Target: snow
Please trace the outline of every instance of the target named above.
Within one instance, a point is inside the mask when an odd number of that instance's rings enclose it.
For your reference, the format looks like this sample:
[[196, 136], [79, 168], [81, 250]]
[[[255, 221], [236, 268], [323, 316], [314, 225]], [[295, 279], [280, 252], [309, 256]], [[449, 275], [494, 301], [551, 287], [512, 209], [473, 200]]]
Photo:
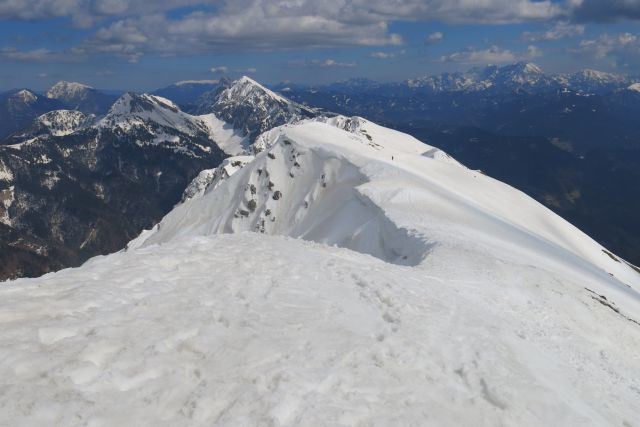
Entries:
[[291, 104], [292, 102], [286, 98], [283, 97], [268, 89], [259, 83], [247, 76], [244, 76], [233, 83], [231, 87], [222, 92], [222, 96], [228, 99], [240, 99], [248, 97], [250, 94], [255, 92], [256, 90], [263, 93], [270, 98], [284, 104]]
[[157, 127], [162, 127], [187, 134], [192, 136], [199, 133], [208, 132], [208, 127], [199, 119], [181, 111], [177, 105], [168, 99], [155, 95], [144, 94], [138, 95], [128, 92], [116, 101], [106, 116], [98, 122], [97, 126], [104, 128], [118, 128], [125, 132], [141, 127], [151, 134], [158, 133], [158, 138], [162, 137], [163, 131]]
[[63, 136], [71, 134], [90, 125], [95, 116], [88, 116], [79, 111], [71, 110], [56, 110], [47, 113], [37, 118], [35, 123], [38, 128], [54, 136]]
[[627, 87], [628, 91], [640, 92], [640, 83], [634, 83]]
[[183, 194], [182, 202], [202, 197], [206, 191], [211, 191], [255, 158], [252, 156], [234, 156], [224, 159], [218, 168], [204, 170], [199, 173], [197, 177], [193, 179]]
[[8, 167], [0, 160], [0, 180], [10, 182], [14, 179], [13, 174], [10, 168]]
[[505, 264], [491, 257], [460, 251], [453, 262], [434, 263], [428, 271], [389, 264], [356, 252], [283, 237], [246, 233], [190, 238], [92, 260], [81, 269], [72, 269], [38, 279], [12, 282], [0, 287], [0, 375], [4, 384], [0, 402], [0, 423], [14, 426], [47, 425], [478, 425], [534, 426], [545, 425], [632, 425], [640, 408], [636, 372], [640, 337], [638, 327], [592, 299], [581, 283], [564, 279], [528, 264]]
[[283, 126], [260, 136], [258, 147], [227, 175], [175, 208], [161, 223], [132, 242], [126, 251], [90, 260], [84, 266], [29, 280], [18, 280], [0, 285], [0, 425], [268, 425], [297, 426], [337, 425], [612, 426], [633, 425], [640, 410], [640, 296], [640, 274], [561, 218], [517, 190], [463, 166], [439, 150], [359, 118], [336, 117]]
[[73, 82], [60, 81], [50, 88], [47, 93], [47, 97], [53, 99], [74, 99], [79, 97], [83, 97], [87, 91], [93, 89], [92, 87], [84, 84]]
[[28, 90], [20, 90], [13, 95], [13, 97], [18, 99], [22, 102], [28, 104], [29, 104], [33, 103], [37, 101], [37, 95], [32, 92]]
[[0, 190], [0, 223], [10, 226], [12, 225], [12, 220], [9, 214], [9, 209], [15, 200], [15, 187], [11, 185], [8, 189]]
[[208, 115], [196, 116], [205, 123], [209, 131], [210, 136], [225, 153], [229, 155], [234, 156], [241, 154], [247, 147], [250, 143], [249, 138], [243, 135], [241, 131], [236, 129], [231, 125], [220, 119], [213, 114], [206, 114]]

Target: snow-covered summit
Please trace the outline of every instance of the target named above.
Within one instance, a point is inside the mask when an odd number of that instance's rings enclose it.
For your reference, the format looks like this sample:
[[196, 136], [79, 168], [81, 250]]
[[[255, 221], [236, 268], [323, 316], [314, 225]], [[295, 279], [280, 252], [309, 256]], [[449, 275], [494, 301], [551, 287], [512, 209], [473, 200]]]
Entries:
[[640, 92], [640, 83], [633, 83], [627, 87], [627, 90], [634, 92]]
[[85, 96], [88, 91], [93, 89], [92, 87], [81, 83], [74, 82], [60, 81], [54, 85], [49, 89], [47, 93], [47, 97], [53, 99], [65, 100], [74, 99]]
[[22, 89], [12, 94], [11, 99], [15, 102], [17, 102], [28, 105], [37, 102], [38, 98], [38, 95], [31, 91], [26, 89]]
[[73, 82], [60, 81], [50, 88], [47, 94], [48, 98], [62, 102], [68, 109], [79, 110], [86, 114], [90, 114], [103, 115], [114, 101], [115, 97], [101, 92], [90, 86], [81, 83]]
[[546, 208], [515, 189], [462, 166], [444, 153], [409, 136], [357, 118], [339, 118], [306, 121], [273, 129], [257, 140], [261, 146], [256, 157], [224, 183], [197, 199], [178, 207], [164, 219], [156, 233], [146, 239], [146, 244], [166, 242], [178, 236], [212, 234], [226, 232], [254, 231], [298, 237], [341, 246], [371, 254], [390, 262], [414, 265], [421, 264], [434, 250], [448, 251], [460, 246], [480, 251], [488, 251], [501, 259], [524, 258], [555, 268], [567, 269], [579, 274], [595, 274], [602, 279], [614, 275], [617, 289], [624, 289], [625, 284], [640, 289], [640, 275], [624, 262], [613, 260], [601, 246]]
[[160, 128], [175, 129], [188, 134], [207, 132], [206, 126], [194, 117], [181, 111], [178, 106], [168, 99], [155, 95], [143, 94], [139, 95], [131, 92], [120, 97], [113, 105], [106, 116], [98, 122], [98, 127], [109, 128], [117, 128], [126, 131], [136, 128], [144, 128], [150, 131], [155, 131]]
[[230, 124], [251, 140], [267, 130], [286, 123], [292, 123], [305, 118], [313, 117], [319, 114], [317, 110], [296, 103], [272, 91], [248, 77], [244, 76], [236, 81], [227, 83], [219, 88], [204, 95], [201, 99], [197, 111], [202, 115], [213, 113], [220, 119]]
[[86, 115], [79, 111], [73, 110], [56, 110], [47, 113], [37, 118], [34, 124], [35, 132], [49, 134], [55, 136], [61, 136], [68, 135], [85, 128], [91, 124], [95, 116], [91, 115]]

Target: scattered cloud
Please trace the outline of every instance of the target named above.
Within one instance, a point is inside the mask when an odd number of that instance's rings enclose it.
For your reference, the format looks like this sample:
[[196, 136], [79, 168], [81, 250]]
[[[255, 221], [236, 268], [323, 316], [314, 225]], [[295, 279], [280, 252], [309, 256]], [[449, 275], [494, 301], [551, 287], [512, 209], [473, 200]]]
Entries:
[[598, 60], [603, 60], [618, 67], [626, 67], [631, 66], [636, 67], [640, 66], [640, 35], [628, 33], [612, 34], [602, 34], [594, 39], [582, 40], [576, 48], [570, 50], [575, 54], [584, 56]]
[[542, 51], [537, 47], [533, 45], [528, 46], [524, 52], [518, 53], [512, 51], [508, 49], [503, 49], [495, 45], [493, 45], [485, 49], [476, 49], [471, 47], [459, 52], [455, 52], [451, 54], [442, 56], [439, 60], [441, 62], [453, 62], [465, 64], [501, 64], [529, 60], [542, 56]]
[[373, 52], [369, 53], [369, 57], [379, 59], [391, 59], [395, 57], [395, 54], [391, 52], [387, 52], [377, 51], [378, 52]]
[[302, 60], [290, 61], [289, 65], [293, 67], [308, 67], [331, 68], [350, 68], [358, 65], [354, 62], [343, 62], [337, 61], [333, 59], [326, 59], [324, 60]]
[[210, 72], [216, 74], [224, 74], [228, 73], [229, 70], [227, 66], [218, 66], [210, 68]]
[[577, 25], [571, 24], [565, 21], [559, 21], [552, 27], [545, 31], [537, 32], [527, 32], [523, 33], [523, 38], [528, 41], [532, 42], [541, 41], [551, 41], [580, 36], [584, 34], [585, 30], [585, 25]]
[[437, 44], [443, 41], [444, 39], [444, 34], [441, 32], [434, 32], [427, 37], [425, 43], [428, 45], [432, 45]]
[[[132, 62], [138, 61], [142, 55], [182, 55], [229, 51], [259, 51], [298, 48], [322, 48], [402, 45], [402, 37], [390, 30], [390, 23], [401, 21], [439, 21], [449, 23], [511, 23], [554, 18], [562, 14], [564, 10], [553, 0], [323, 0], [165, 0], [160, 3], [134, 0], [0, 0], [0, 19], [18, 19], [29, 20], [68, 17], [78, 26], [94, 29], [85, 41], [71, 52], [80, 55], [108, 54], [121, 56]], [[168, 16], [170, 10], [192, 7], [191, 12]], [[434, 43], [442, 39], [442, 33], [434, 33], [427, 39]]]
[[25, 51], [23, 51], [13, 47], [6, 47], [4, 48], [0, 48], [0, 58], [8, 60], [27, 62], [38, 62], [49, 61], [53, 59], [58, 55], [47, 49], [43, 48]]

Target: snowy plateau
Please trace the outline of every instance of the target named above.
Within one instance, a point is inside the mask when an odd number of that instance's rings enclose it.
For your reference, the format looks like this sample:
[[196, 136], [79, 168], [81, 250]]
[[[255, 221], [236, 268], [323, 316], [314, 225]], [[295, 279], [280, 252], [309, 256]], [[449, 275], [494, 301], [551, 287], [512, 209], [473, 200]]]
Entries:
[[[1, 284], [0, 296], [0, 426], [126, 426], [640, 426], [640, 272], [522, 192], [464, 166], [441, 151], [411, 137], [361, 119], [339, 117], [307, 119], [266, 131], [240, 157], [228, 159], [219, 169], [202, 173], [182, 202], [153, 229], [144, 232], [119, 254], [93, 258], [81, 267]], [[241, 148], [238, 138], [230, 146]]]

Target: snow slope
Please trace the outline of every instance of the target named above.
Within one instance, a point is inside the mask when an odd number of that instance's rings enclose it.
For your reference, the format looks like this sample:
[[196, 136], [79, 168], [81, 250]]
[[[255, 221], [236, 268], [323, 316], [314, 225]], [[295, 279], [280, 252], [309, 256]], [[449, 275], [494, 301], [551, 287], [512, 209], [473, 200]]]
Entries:
[[36, 279], [8, 282], [0, 288], [0, 425], [174, 425], [386, 426], [390, 425], [475, 426], [635, 426], [640, 408], [640, 321], [639, 273], [560, 218], [519, 191], [465, 167], [439, 151], [408, 136], [360, 119], [336, 118], [283, 126], [260, 137], [261, 147], [191, 199], [175, 208], [155, 229], [140, 236], [127, 251], [91, 260], [83, 266]]

